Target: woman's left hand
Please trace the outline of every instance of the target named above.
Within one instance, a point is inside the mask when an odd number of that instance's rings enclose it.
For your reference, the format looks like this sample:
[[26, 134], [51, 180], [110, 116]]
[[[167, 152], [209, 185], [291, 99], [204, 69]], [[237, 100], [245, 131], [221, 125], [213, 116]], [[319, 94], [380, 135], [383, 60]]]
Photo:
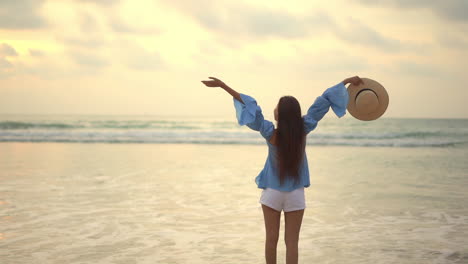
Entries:
[[363, 84], [363, 80], [358, 76], [352, 76], [354, 77], [350, 77], [344, 80], [343, 82], [345, 85], [349, 83], [354, 84], [352, 85], [356, 85]]
[[226, 84], [220, 80], [214, 77], [208, 77], [213, 80], [203, 81], [202, 81], [206, 86], [211, 87], [220, 87], [222, 88], [226, 86]]

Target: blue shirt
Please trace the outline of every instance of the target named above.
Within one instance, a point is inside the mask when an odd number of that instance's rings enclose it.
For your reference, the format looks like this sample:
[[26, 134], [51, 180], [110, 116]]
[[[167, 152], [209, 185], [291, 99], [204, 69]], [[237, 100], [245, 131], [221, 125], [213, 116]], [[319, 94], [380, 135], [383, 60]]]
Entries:
[[[274, 131], [274, 124], [270, 121], [264, 119], [261, 108], [257, 104], [255, 99], [247, 95], [240, 93], [243, 103], [233, 97], [236, 114], [239, 126], [245, 125], [255, 131], [259, 131], [266, 141], [269, 150], [266, 162], [263, 169], [255, 179], [257, 186], [262, 189], [270, 188], [282, 191], [291, 191], [297, 188], [310, 186], [309, 171], [306, 153], [304, 153], [299, 170], [299, 182], [295, 183], [290, 177], [287, 177], [281, 186], [279, 179], [279, 169], [276, 163], [276, 146], [271, 144], [269, 141]], [[316, 128], [317, 124], [329, 110], [330, 106], [336, 115], [340, 118], [345, 115], [349, 98], [346, 86], [341, 82], [327, 89], [326, 89], [322, 95], [317, 97], [315, 101], [310, 107], [307, 112], [303, 117], [305, 134], [307, 134]]]

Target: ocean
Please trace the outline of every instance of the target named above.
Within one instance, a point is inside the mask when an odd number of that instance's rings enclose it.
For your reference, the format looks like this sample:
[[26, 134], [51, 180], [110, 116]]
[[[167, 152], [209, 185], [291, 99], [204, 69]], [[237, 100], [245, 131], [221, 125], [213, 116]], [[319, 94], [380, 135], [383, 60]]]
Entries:
[[[0, 263], [256, 263], [264, 263], [264, 222], [259, 200], [261, 191], [253, 181], [264, 165], [268, 152], [266, 143], [259, 133], [238, 125], [234, 119], [140, 116], [9, 116], [0, 116]], [[407, 119], [385, 118], [370, 122], [332, 116], [321, 121], [316, 129], [308, 135], [306, 150], [309, 164], [311, 186], [305, 190], [306, 206], [299, 242], [299, 263], [326, 263], [373, 264], [468, 263], [468, 119]], [[285, 263], [284, 217], [282, 215], [278, 248], [278, 263]]]
[[[55, 116], [23, 115], [0, 116], [0, 142], [54, 142], [109, 143], [173, 143], [210, 144], [240, 144], [245, 145], [264, 144], [263, 138], [259, 137], [257, 132], [238, 125], [233, 115], [232, 119], [207, 117], [190, 118], [184, 117], [130, 116], [97, 116], [59, 115]], [[369, 147], [379, 146], [400, 147], [444, 147], [464, 145], [468, 142], [468, 119], [421, 119], [383, 118], [369, 122], [360, 121], [350, 117], [338, 118], [329, 115], [319, 122], [318, 126], [308, 137], [308, 145], [364, 146]]]

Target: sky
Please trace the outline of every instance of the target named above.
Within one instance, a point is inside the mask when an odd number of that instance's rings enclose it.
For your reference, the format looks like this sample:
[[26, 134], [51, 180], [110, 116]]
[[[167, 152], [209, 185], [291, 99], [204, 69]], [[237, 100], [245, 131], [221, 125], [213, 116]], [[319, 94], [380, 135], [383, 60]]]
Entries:
[[245, 1], [171, 0], [147, 1], [131, 0], [0, 0], [0, 114], [52, 114], [206, 116], [236, 117], [232, 97], [220, 88], [209, 88], [200, 83], [211, 75], [222, 80], [235, 90], [255, 98], [266, 117], [273, 119], [273, 110], [282, 95], [294, 95], [301, 104], [303, 114], [323, 91], [348, 77], [356, 75], [376, 80], [385, 87], [389, 95], [389, 105], [383, 117], [406, 118], [468, 118], [468, 105], [465, 101], [468, 97], [468, 0], [366, 0], [290, 1], [268, 0]]

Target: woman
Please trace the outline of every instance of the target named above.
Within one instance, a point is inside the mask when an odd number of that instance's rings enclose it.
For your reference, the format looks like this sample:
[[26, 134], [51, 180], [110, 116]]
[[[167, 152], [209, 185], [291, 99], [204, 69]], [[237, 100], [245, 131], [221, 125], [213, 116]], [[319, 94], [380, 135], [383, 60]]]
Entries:
[[277, 123], [276, 129], [272, 122], [264, 119], [261, 108], [257, 105], [256, 100], [249, 96], [235, 91], [219, 79], [212, 77], [207, 81], [202, 81], [207, 87], [220, 87], [233, 96], [237, 120], [240, 125], [245, 125], [261, 134], [265, 139], [269, 149], [267, 160], [263, 169], [255, 180], [258, 187], [263, 189], [260, 200], [264, 216], [266, 236], [265, 245], [265, 258], [267, 264], [276, 263], [276, 252], [279, 233], [281, 211], [284, 211], [285, 225], [286, 264], [298, 263], [298, 248], [299, 234], [305, 207], [304, 189], [310, 186], [308, 166], [305, 148], [307, 134], [316, 128], [317, 124], [328, 111], [330, 106], [338, 117], [342, 117], [346, 112], [349, 96], [345, 85], [349, 83], [357, 85], [363, 82], [357, 75], [346, 79], [334, 86], [327, 89], [321, 96], [317, 97], [305, 116], [301, 117], [301, 109], [298, 101], [293, 96], [285, 96], [281, 97], [274, 111], [274, 116]]

